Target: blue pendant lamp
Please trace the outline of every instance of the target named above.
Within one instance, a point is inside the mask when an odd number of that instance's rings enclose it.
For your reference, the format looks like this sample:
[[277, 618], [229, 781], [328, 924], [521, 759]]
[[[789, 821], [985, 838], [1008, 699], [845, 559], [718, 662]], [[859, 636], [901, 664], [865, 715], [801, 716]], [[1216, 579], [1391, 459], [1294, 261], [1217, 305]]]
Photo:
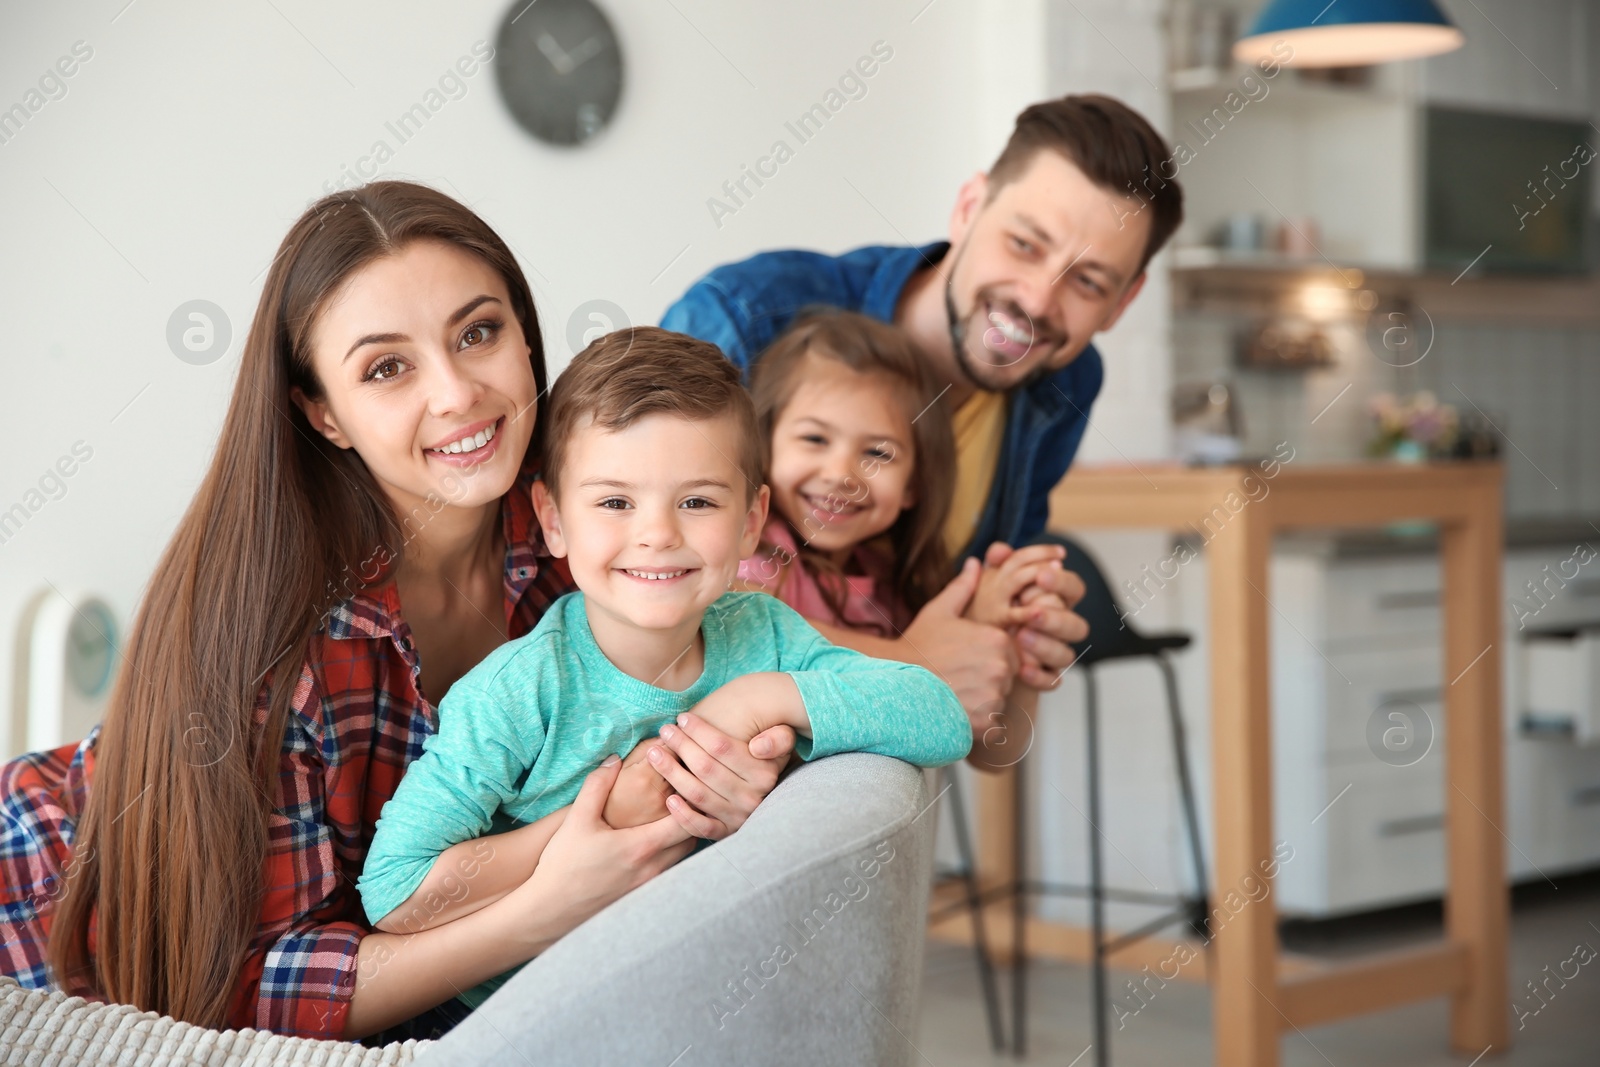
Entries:
[[[1313, 0], [1270, 0], [1254, 21], [1248, 34], [1234, 44], [1233, 54], [1238, 61], [1251, 65], [1266, 58], [1286, 66], [1305, 67], [1358, 66], [1434, 55], [1453, 50], [1464, 42], [1464, 35], [1431, 0]], [[1292, 57], [1284, 59], [1285, 45], [1292, 50]]]

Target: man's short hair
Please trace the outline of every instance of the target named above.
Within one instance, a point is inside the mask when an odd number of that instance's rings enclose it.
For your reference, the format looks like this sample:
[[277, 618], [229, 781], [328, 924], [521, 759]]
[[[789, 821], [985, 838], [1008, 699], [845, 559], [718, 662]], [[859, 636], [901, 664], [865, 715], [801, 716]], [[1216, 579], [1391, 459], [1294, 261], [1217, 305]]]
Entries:
[[694, 422], [732, 414], [740, 441], [733, 460], [746, 481], [746, 499], [752, 499], [763, 482], [760, 439], [753, 404], [741, 381], [739, 371], [714, 344], [658, 327], [642, 326], [621, 329], [598, 338], [574, 358], [551, 389], [542, 477], [552, 495], [557, 494], [560, 475], [573, 434], [586, 417], [604, 431], [616, 432], [651, 414], [666, 413]]
[[1140, 273], [1183, 221], [1183, 196], [1170, 147], [1140, 114], [1114, 98], [1097, 94], [1072, 95], [1031, 105], [1019, 114], [1010, 138], [990, 169], [988, 195], [991, 199], [1005, 184], [1021, 176], [1041, 149], [1056, 150], [1077, 166], [1092, 182], [1118, 195], [1140, 199], [1143, 210], [1151, 211], [1150, 229], [1139, 269]]

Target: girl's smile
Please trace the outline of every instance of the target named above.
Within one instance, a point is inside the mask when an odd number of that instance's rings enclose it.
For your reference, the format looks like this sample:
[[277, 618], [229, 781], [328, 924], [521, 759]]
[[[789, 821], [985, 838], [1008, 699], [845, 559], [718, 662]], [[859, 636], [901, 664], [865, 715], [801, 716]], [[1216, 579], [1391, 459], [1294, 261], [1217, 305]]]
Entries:
[[909, 484], [914, 462], [912, 426], [895, 394], [895, 383], [884, 375], [858, 372], [836, 360], [808, 355], [796, 373], [798, 384], [773, 423], [769, 480], [775, 506], [810, 546], [843, 558], [857, 545], [888, 530], [915, 500]]

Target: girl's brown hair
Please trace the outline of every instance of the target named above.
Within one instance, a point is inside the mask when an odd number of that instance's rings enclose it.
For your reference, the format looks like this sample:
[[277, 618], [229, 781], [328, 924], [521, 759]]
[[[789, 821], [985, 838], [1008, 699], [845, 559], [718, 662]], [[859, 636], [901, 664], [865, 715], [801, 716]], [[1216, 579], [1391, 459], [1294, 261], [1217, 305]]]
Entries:
[[[269, 814], [280, 805], [278, 775], [289, 701], [323, 612], [364, 585], [361, 576], [378, 552], [395, 559], [403, 544], [400, 519], [358, 455], [327, 442], [290, 399], [292, 386], [320, 398], [310, 344], [313, 325], [328, 299], [362, 267], [420, 240], [444, 241], [478, 257], [503, 277], [525, 337], [541, 399], [547, 386], [541, 336], [530, 289], [509, 248], [477, 215], [440, 192], [404, 182], [378, 182], [322, 198], [293, 225], [272, 262], [241, 357], [239, 373], [212, 464], [158, 565], [137, 613], [98, 740], [89, 795], [76, 832], [70, 876], [52, 924], [48, 958], [59, 986], [211, 1027], [222, 1026], [257, 924], [264, 886]], [[544, 414], [539, 407], [528, 458], [537, 457]]]
[[[770, 470], [773, 428], [799, 385], [807, 356], [833, 360], [859, 373], [889, 380], [912, 429], [913, 468], [908, 487], [917, 503], [902, 512], [887, 533], [892, 548], [891, 591], [901, 604], [913, 615], [946, 584], [951, 574], [941, 532], [953, 498], [954, 445], [949, 416], [927, 363], [908, 334], [893, 325], [853, 312], [821, 308], [803, 310], [799, 318], [763, 352], [753, 369], [751, 388], [762, 440], [764, 468]], [[816, 578], [825, 600], [837, 618], [843, 619], [844, 581], [840, 568], [824, 555], [809, 548], [806, 536], [784, 517], [794, 535], [801, 562]]]

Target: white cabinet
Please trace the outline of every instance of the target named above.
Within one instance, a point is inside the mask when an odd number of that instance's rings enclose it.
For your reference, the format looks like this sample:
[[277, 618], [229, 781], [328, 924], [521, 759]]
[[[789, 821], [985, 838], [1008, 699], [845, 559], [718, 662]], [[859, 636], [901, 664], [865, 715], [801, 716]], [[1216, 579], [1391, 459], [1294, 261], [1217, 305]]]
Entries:
[[1587, 120], [1591, 112], [1590, 81], [1587, 44], [1593, 18], [1588, 0], [1495, 0], [1444, 0], [1443, 7], [1468, 37], [1468, 45], [1420, 64], [1419, 94], [1428, 103]]
[[[1440, 896], [1446, 867], [1444, 745], [1446, 739], [1439, 566], [1436, 555], [1422, 553], [1337, 559], [1328, 542], [1282, 540], [1273, 555], [1270, 588], [1274, 841], [1293, 845], [1294, 857], [1282, 865], [1274, 892], [1280, 912], [1307, 917], [1326, 917]], [[1540, 626], [1600, 621], [1600, 558], [1558, 588], [1543, 568], [1560, 575], [1573, 545], [1515, 551], [1506, 559], [1503, 578], [1505, 636], [1498, 644], [1504, 672], [1505, 811], [1498, 817], [1506, 836], [1507, 877], [1522, 883], [1600, 864], [1600, 746], [1578, 746], [1569, 737], [1528, 734], [1521, 728], [1523, 669], [1517, 620], [1529, 616]], [[1149, 663], [1125, 663], [1097, 669], [1102, 709], [1103, 807], [1108, 884], [1149, 891], [1188, 891], [1191, 885], [1185, 833], [1163, 716], [1164, 698], [1158, 672]], [[1061, 688], [1043, 697], [1030, 772], [1031, 877], [1083, 885], [1088, 838], [1083, 763], [1082, 678], [1070, 671]], [[1174, 656], [1207, 852], [1213, 858], [1207, 562], [1203, 551], [1129, 621], [1142, 631], [1185, 630], [1195, 644]], [[1118, 533], [1092, 543], [1115, 587], [1169, 550], [1166, 541]], [[1057, 921], [1087, 923], [1082, 901], [1049, 899], [1040, 903], [1040, 914]], [[1129, 930], [1152, 917], [1149, 909], [1120, 904], [1109, 913], [1112, 926]], [[1530, 600], [1529, 581], [1551, 583], [1543, 601]]]
[[1284, 68], [1268, 80], [1240, 69], [1213, 82], [1173, 94], [1171, 135], [1185, 193], [1185, 222], [1177, 241], [1182, 246], [1204, 244], [1229, 217], [1243, 213], [1261, 218], [1269, 235], [1283, 225], [1299, 226], [1329, 260], [1368, 267], [1406, 270], [1417, 263], [1417, 215], [1416, 178], [1417, 111], [1406, 89], [1407, 71], [1383, 70], [1379, 86], [1369, 89], [1330, 88], [1304, 84], [1295, 72]]
[[[1274, 768], [1274, 839], [1292, 843], [1296, 857], [1282, 867], [1277, 886], [1278, 907], [1283, 914], [1324, 917], [1440, 896], [1445, 880], [1444, 690], [1439, 563], [1431, 554], [1343, 560], [1321, 547], [1288, 544], [1273, 555], [1270, 589]], [[1518, 882], [1600, 864], [1600, 746], [1579, 746], [1569, 736], [1527, 733], [1522, 727], [1523, 660], [1514, 595], [1572, 554], [1570, 546], [1514, 552], [1505, 563], [1506, 629], [1500, 648], [1505, 679], [1506, 810], [1500, 817], [1506, 836], [1508, 875]], [[1583, 575], [1547, 597], [1536, 619], [1541, 626], [1600, 621], [1600, 587]], [[1182, 661], [1183, 689], [1193, 737], [1207, 737], [1209, 687], [1203, 649]], [[1206, 610], [1203, 556], [1184, 577], [1182, 625], [1203, 636]], [[1197, 760], [1204, 787], [1202, 808], [1209, 808], [1209, 767]]]
[[1437, 560], [1425, 556], [1353, 561], [1333, 559], [1321, 551], [1280, 551], [1273, 559], [1272, 627], [1275, 835], [1295, 845], [1297, 856], [1284, 869], [1278, 887], [1278, 907], [1283, 913], [1323, 917], [1437, 895], [1445, 872], [1443, 742], [1446, 726], [1441, 701], [1440, 586]]
[[[1600, 39], [1600, 14], [1585, 0], [1442, 0], [1447, 12], [1467, 36], [1462, 48], [1442, 56], [1375, 66], [1367, 85], [1339, 87], [1307, 83], [1289, 69], [1268, 78], [1241, 66], [1203, 78], [1184, 70], [1169, 80], [1173, 95], [1169, 138], [1188, 147], [1177, 156], [1186, 193], [1186, 221], [1176, 241], [1181, 246], [1206, 244], [1213, 230], [1234, 214], [1255, 214], [1273, 228], [1287, 219], [1303, 229], [1315, 224], [1320, 258], [1359, 267], [1413, 271], [1421, 266], [1421, 198], [1420, 115], [1430, 104], [1591, 122], [1600, 96], [1589, 66]], [[1242, 26], [1260, 9], [1260, 0], [1202, 0], [1199, 6], [1231, 8]]]

